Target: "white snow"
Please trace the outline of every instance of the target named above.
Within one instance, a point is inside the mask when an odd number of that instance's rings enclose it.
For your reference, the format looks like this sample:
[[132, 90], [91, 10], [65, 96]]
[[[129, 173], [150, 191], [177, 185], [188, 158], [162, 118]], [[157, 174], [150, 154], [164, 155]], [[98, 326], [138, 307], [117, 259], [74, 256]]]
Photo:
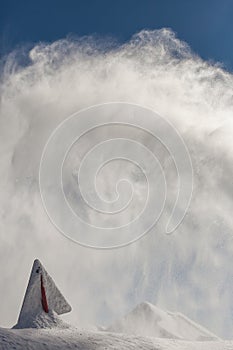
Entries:
[[51, 311], [47, 314], [45, 312], [41, 311], [41, 313], [36, 315], [32, 318], [33, 317], [29, 317], [25, 319], [23, 319], [19, 322], [13, 327], [14, 329], [35, 328], [41, 329], [46, 328], [44, 329], [53, 328], [57, 328], [64, 329], [71, 328], [71, 326], [63, 321], [55, 312]]
[[[6, 329], [0, 328], [0, 350], [9, 350], [14, 349], [18, 350], [65, 349], [96, 350], [110, 349], [121, 350], [125, 349], [164, 350], [233, 350], [233, 342], [217, 340], [217, 337], [202, 327], [180, 314], [166, 312], [149, 303], [143, 303], [138, 306], [121, 320], [117, 322], [109, 328], [113, 332], [105, 331], [89, 331], [77, 329], [64, 323], [59, 316], [54, 313], [50, 314], [42, 313], [35, 318], [30, 328], [18, 329]], [[192, 341], [177, 339], [180, 338], [193, 339]], [[207, 341], [208, 338], [216, 340]], [[153, 334], [153, 337], [148, 335]], [[165, 339], [166, 337], [171, 339]]]
[[0, 350], [10, 350], [14, 349], [19, 350], [67, 350], [71, 349], [86, 350], [105, 350], [103, 349], [125, 350], [139, 349], [146, 350], [228, 350], [233, 350], [233, 341], [206, 341], [204, 342], [184, 341], [172, 339], [164, 339], [149, 337], [145, 337], [115, 333], [82, 331], [67, 329], [68, 330], [54, 329], [13, 329], [11, 330], [0, 328]]
[[217, 340], [219, 338], [203, 327], [202, 327], [180, 313], [174, 313], [163, 310], [147, 302], [145, 302], [138, 305], [133, 311], [129, 312], [126, 316], [112, 324], [107, 330], [113, 332], [142, 335], [143, 336], [149, 336], [172, 339], [195, 340], [200, 340], [204, 341], [209, 340]]
[[[233, 350], [233, 341], [222, 341], [205, 329], [181, 314], [164, 311], [149, 303], [143, 303], [139, 305], [131, 312], [122, 319], [114, 323], [108, 330], [102, 331], [91, 330], [87, 331], [75, 328], [63, 322], [57, 313], [63, 313], [71, 310], [71, 308], [59, 291], [53, 281], [39, 261], [35, 260], [17, 325], [12, 329], [8, 329], [0, 328], [0, 350], [67, 350], [71, 349], [86, 350], [108, 350], [106, 349], [124, 350], [136, 349], [153, 350]], [[48, 303], [49, 311], [43, 309], [42, 302], [41, 275], [45, 284], [45, 290]]]

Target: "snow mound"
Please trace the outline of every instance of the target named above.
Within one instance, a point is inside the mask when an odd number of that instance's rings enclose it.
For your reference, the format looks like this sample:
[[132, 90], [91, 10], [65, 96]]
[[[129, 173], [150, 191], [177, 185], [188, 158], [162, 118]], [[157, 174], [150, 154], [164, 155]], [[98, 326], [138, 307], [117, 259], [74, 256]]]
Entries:
[[45, 269], [39, 260], [35, 260], [32, 269], [25, 296], [19, 317], [18, 322], [14, 327], [15, 329], [20, 328], [51, 328], [55, 327], [62, 328], [68, 328], [69, 326], [60, 319], [58, 315], [71, 311], [72, 309], [56, 286], [54, 282]]
[[32, 317], [29, 317], [21, 319], [13, 328], [13, 329], [32, 328], [44, 329], [49, 328], [47, 329], [56, 328], [65, 329], [72, 328], [69, 324], [65, 323], [54, 311], [52, 311], [48, 313], [49, 314], [42, 312]]
[[147, 302], [145, 302], [140, 304], [133, 310], [124, 317], [114, 323], [109, 327], [106, 330], [110, 332], [124, 333], [163, 338], [187, 340], [202, 341], [219, 340], [219, 338], [203, 327], [186, 317], [182, 314], [165, 311]]

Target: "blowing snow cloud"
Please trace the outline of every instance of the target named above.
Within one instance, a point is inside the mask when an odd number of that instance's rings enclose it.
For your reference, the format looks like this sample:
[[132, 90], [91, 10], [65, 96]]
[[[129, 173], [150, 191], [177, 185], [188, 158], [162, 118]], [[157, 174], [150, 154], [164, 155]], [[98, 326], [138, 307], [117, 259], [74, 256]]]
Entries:
[[[165, 308], [182, 312], [202, 323], [221, 336], [230, 337], [232, 326], [232, 280], [233, 268], [231, 261], [233, 248], [232, 235], [232, 149], [233, 76], [217, 64], [206, 62], [194, 54], [186, 44], [177, 39], [174, 33], [167, 29], [154, 31], [142, 31], [123, 45], [94, 38], [65, 39], [49, 44], [39, 44], [22, 56], [22, 50], [9, 55], [1, 67], [0, 148], [1, 156], [0, 184], [1, 188], [1, 216], [0, 227], [1, 277], [0, 294], [2, 301], [7, 293], [7, 301], [2, 304], [0, 323], [5, 327], [15, 323], [27, 280], [28, 268], [35, 257], [40, 258], [50, 270], [73, 306], [73, 313], [67, 317], [77, 324], [109, 322], [129, 309], [139, 301], [148, 300]], [[81, 138], [66, 160], [64, 171], [65, 191], [73, 206], [82, 213], [84, 219], [95, 220], [95, 216], [84, 210], [80, 197], [76, 195], [77, 176], [76, 169], [85, 154], [91, 147], [109, 137], [126, 137], [137, 141], [156, 152], [168, 180], [167, 204], [164, 218], [142, 239], [127, 247], [112, 251], [98, 251], [81, 247], [59, 234], [46, 215], [40, 197], [38, 176], [40, 160], [45, 144], [56, 127], [73, 113], [97, 104], [119, 101], [139, 105], [154, 111], [168, 120], [176, 129], [185, 141], [190, 153], [194, 172], [194, 185], [191, 205], [182, 223], [172, 235], [165, 235], [162, 230], [175, 195], [175, 167], [170, 163], [171, 158], [164, 148], [147, 134], [132, 128], [108, 127], [92, 131]], [[119, 160], [110, 164], [98, 181], [105, 200], [112, 200], [112, 184], [128, 174], [135, 187], [135, 203], [121, 220], [131, 218], [144, 200], [145, 180], [136, 167]], [[126, 203], [130, 193], [119, 188], [119, 193], [124, 193], [121, 203]], [[65, 214], [61, 211], [61, 220], [67, 220]]]

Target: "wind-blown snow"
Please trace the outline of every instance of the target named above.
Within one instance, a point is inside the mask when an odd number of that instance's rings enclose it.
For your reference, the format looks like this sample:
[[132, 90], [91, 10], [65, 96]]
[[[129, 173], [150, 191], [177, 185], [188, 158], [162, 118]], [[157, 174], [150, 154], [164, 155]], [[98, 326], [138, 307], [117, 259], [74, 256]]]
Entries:
[[[0, 273], [1, 277], [0, 292], [1, 303], [0, 324], [9, 327], [15, 324], [24, 294], [28, 268], [35, 256], [39, 256], [45, 264], [72, 305], [74, 310], [67, 318], [76, 325], [83, 325], [87, 323], [108, 325], [143, 300], [148, 300], [162, 308], [174, 311], [178, 310], [192, 319], [202, 324], [218, 335], [231, 338], [233, 326], [232, 311], [233, 270], [232, 257], [233, 249], [232, 188], [233, 76], [219, 66], [203, 61], [198, 57], [167, 28], [157, 31], [143, 31], [123, 45], [87, 38], [72, 40], [66, 39], [50, 44], [38, 44], [29, 52], [20, 51], [11, 54], [1, 68], [0, 145], [1, 168], [0, 173], [1, 206], [0, 213]], [[70, 242], [58, 233], [45, 214], [41, 202], [38, 185], [38, 172], [40, 157], [46, 141], [56, 126], [73, 112], [97, 103], [121, 100], [150, 107], [173, 123], [185, 140], [190, 150], [194, 168], [194, 186], [193, 199], [187, 216], [175, 234], [168, 237], [163, 234], [163, 222], [142, 240], [127, 248], [112, 252], [87, 250]], [[79, 149], [82, 154], [96, 138], [92, 135], [83, 139]], [[138, 141], [151, 142], [145, 135], [136, 135]], [[26, 58], [24, 67], [19, 65], [19, 56]], [[163, 158], [163, 152], [158, 148], [159, 155]], [[111, 188], [106, 187], [106, 193], [111, 192]], [[69, 182], [69, 189], [76, 190]], [[173, 171], [169, 178], [173, 183]], [[102, 132], [107, 135], [109, 129]], [[111, 172], [117, 173], [114, 167]], [[104, 186], [111, 182], [105, 181]]]
[[145, 336], [149, 336], [162, 338], [177, 339], [200, 341], [217, 340], [218, 338], [206, 329], [195, 323], [180, 313], [174, 313], [162, 310], [154, 305], [147, 302], [144, 302], [139, 305], [133, 310], [121, 319], [113, 323], [107, 330], [112, 332], [132, 334]]

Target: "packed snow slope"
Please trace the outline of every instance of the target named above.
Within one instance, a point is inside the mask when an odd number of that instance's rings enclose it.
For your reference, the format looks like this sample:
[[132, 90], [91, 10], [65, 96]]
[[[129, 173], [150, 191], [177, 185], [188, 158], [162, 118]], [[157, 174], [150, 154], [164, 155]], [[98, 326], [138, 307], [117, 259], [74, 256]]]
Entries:
[[213, 334], [203, 327], [197, 324], [182, 314], [165, 311], [147, 302], [145, 302], [140, 304], [132, 311], [120, 320], [111, 325], [107, 330], [112, 332], [125, 333], [146, 336], [150, 336], [162, 338], [204, 341], [219, 339]]
[[70, 349], [87, 350], [101, 350], [106, 349], [123, 350], [125, 349], [164, 350], [233, 350], [233, 341], [213, 341], [199, 342], [183, 341], [175, 339], [162, 339], [150, 337], [144, 337], [132, 335], [128, 335], [119, 333], [95, 332], [80, 331], [69, 329], [65, 330], [57, 329], [12, 329], [12, 330], [0, 328], [0, 350], [10, 350], [14, 349], [19, 350], [66, 350]]

